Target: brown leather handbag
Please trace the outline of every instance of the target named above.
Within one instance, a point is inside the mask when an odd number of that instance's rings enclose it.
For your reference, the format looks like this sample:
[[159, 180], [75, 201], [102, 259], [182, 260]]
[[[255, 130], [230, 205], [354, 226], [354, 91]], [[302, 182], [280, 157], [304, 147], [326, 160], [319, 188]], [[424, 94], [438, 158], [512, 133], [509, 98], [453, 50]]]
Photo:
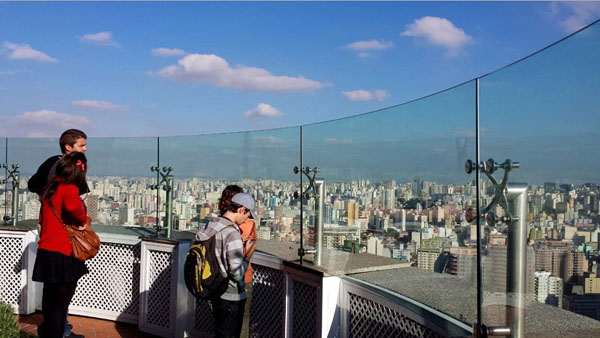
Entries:
[[66, 225], [58, 214], [53, 205], [50, 205], [54, 215], [58, 218], [65, 228], [67, 232], [69, 240], [71, 244], [74, 258], [75, 258], [81, 261], [85, 261], [97, 255], [100, 247], [100, 240], [98, 236], [91, 228], [91, 220], [88, 216], [84, 231], [79, 229], [73, 225]]

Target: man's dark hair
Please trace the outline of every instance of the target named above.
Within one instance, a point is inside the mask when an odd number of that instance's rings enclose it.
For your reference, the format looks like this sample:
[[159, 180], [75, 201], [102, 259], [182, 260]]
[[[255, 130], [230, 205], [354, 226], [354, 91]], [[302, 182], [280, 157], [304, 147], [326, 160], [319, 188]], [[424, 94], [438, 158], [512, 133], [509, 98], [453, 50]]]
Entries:
[[87, 160], [84, 154], [80, 152], [73, 152], [61, 158], [57, 163], [54, 175], [50, 180], [41, 197], [41, 201], [46, 199], [50, 200], [58, 187], [62, 183], [76, 185], [80, 190], [87, 189], [86, 177], [87, 165]]
[[234, 211], [238, 209], [237, 208], [232, 210], [229, 207], [232, 202], [231, 201], [232, 198], [235, 194], [243, 192], [243, 189], [237, 185], [229, 185], [223, 190], [221, 198], [219, 200], [218, 206], [220, 214], [220, 215], [224, 215], [226, 211], [230, 210], [230, 211]]
[[82, 131], [77, 129], [69, 129], [65, 131], [61, 134], [60, 140], [59, 142], [61, 151], [64, 155], [66, 152], [66, 145], [72, 146], [76, 143], [79, 138], [82, 138], [87, 139], [87, 135]]

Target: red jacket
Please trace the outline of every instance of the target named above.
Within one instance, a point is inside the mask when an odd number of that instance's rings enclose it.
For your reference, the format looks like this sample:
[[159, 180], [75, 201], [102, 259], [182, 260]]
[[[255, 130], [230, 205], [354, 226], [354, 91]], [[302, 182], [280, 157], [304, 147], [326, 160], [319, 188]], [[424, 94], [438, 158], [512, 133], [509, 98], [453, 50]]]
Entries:
[[[41, 237], [38, 243], [38, 248], [50, 251], [58, 252], [65, 255], [70, 256], [72, 252], [72, 248], [66, 231], [63, 225], [53, 212], [51, 208], [48, 200], [43, 200], [42, 205], [40, 219], [42, 227]], [[79, 195], [79, 191], [78, 187], [72, 184], [60, 184], [57, 189], [52, 198], [52, 204], [59, 215], [67, 225], [84, 225], [87, 220], [87, 214], [86, 207]]]

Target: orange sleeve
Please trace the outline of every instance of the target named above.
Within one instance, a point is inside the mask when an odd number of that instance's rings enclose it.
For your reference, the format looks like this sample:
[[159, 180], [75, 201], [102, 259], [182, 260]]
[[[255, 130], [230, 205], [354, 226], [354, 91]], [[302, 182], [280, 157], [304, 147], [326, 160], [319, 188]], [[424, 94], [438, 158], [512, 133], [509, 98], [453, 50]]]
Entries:
[[253, 223], [251, 227], [251, 231], [249, 236], [251, 240], [257, 240], [256, 227], [254, 220], [252, 223]]

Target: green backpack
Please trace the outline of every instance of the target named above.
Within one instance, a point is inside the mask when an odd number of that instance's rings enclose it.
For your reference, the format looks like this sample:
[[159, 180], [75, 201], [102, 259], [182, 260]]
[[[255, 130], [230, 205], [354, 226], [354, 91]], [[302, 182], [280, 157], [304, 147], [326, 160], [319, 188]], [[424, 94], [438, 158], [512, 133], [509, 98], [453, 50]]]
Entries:
[[216, 234], [204, 241], [195, 241], [187, 253], [184, 265], [184, 278], [186, 286], [191, 293], [197, 298], [202, 299], [208, 299], [221, 296], [227, 289], [228, 285], [228, 278], [222, 276], [218, 261], [215, 254], [216, 238]]

